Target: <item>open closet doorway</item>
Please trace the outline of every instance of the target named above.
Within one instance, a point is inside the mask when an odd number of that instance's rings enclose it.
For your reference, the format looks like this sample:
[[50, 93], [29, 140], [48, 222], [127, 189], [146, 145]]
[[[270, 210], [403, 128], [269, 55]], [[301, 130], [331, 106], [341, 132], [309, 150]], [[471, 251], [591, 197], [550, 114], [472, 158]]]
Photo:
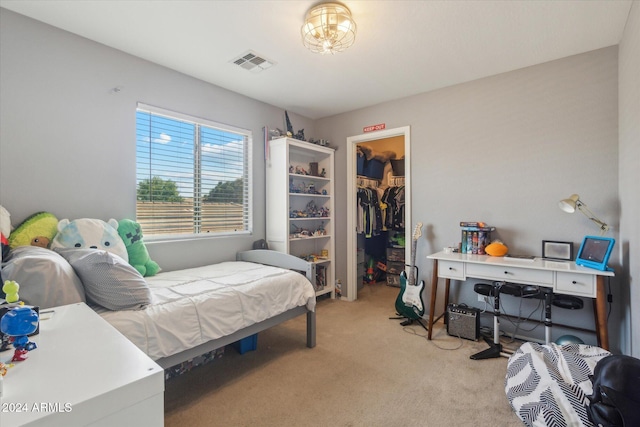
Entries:
[[[405, 243], [411, 242], [411, 193], [410, 168], [410, 126], [398, 128], [378, 131], [372, 133], [353, 136], [347, 138], [347, 229], [347, 276], [346, 293], [343, 285], [343, 297], [352, 302], [357, 299], [358, 286], [362, 281], [358, 267], [358, 230], [358, 190], [359, 178], [362, 184], [368, 182], [361, 179], [358, 175], [358, 146], [376, 147], [376, 141], [404, 139], [404, 155], [403, 169], [404, 199], [403, 220], [405, 225], [404, 230], [404, 239]], [[396, 175], [388, 176], [383, 175], [382, 179], [377, 182], [388, 185], [391, 178], [391, 184], [395, 184]], [[404, 244], [404, 260], [411, 260], [411, 244]], [[378, 151], [387, 151], [379, 148]], [[402, 157], [398, 155], [396, 160]]]

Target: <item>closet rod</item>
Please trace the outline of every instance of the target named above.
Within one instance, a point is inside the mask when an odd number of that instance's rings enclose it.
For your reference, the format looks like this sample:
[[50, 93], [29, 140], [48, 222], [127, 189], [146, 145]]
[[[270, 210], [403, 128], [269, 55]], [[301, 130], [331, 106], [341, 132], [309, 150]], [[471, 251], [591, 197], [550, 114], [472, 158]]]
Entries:
[[365, 178], [363, 177], [357, 177], [357, 183], [356, 181], [357, 186], [362, 187], [373, 188], [377, 188], [379, 184], [377, 180]]

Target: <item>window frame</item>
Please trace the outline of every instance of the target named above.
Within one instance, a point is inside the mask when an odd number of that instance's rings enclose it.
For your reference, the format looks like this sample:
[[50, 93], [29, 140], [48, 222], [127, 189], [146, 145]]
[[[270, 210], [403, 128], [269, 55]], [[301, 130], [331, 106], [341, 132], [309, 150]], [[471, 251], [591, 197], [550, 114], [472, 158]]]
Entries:
[[[246, 205], [242, 205], [242, 212], [244, 229], [236, 231], [223, 231], [210, 233], [206, 232], [149, 234], [143, 229], [145, 242], [174, 241], [200, 239], [212, 239], [237, 236], [253, 235], [253, 157], [252, 153], [253, 143], [253, 132], [250, 130], [175, 111], [138, 102], [136, 108], [136, 180], [135, 184], [136, 194], [136, 221], [138, 221], [138, 148], [138, 121], [137, 116], [138, 112], [142, 112], [203, 126], [224, 132], [234, 133], [242, 136], [244, 141], [243, 165], [244, 173], [242, 178], [246, 180], [244, 186], [246, 194]], [[194, 154], [193, 164], [194, 168], [193, 177], [202, 173], [202, 167], [198, 167], [197, 157], [202, 157], [201, 152], [203, 143], [200, 139], [200, 132], [197, 132], [199, 154]], [[196, 198], [194, 197], [194, 209], [196, 206]], [[193, 222], [196, 223], [196, 217], [194, 213]], [[201, 193], [201, 199], [207, 194]], [[201, 175], [197, 182], [202, 182]], [[164, 175], [159, 177], [166, 179]], [[194, 196], [197, 189], [194, 188]]]

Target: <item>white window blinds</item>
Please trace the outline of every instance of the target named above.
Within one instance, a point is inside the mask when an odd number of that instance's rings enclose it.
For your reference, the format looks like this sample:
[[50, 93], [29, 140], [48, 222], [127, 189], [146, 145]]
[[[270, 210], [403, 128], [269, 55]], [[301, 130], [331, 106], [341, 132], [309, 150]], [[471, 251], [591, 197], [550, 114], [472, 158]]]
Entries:
[[141, 225], [145, 236], [155, 236], [245, 233], [251, 232], [251, 168], [250, 161], [251, 131], [241, 129], [138, 103], [136, 115], [136, 151], [137, 169], [136, 180], [137, 190], [136, 219]]

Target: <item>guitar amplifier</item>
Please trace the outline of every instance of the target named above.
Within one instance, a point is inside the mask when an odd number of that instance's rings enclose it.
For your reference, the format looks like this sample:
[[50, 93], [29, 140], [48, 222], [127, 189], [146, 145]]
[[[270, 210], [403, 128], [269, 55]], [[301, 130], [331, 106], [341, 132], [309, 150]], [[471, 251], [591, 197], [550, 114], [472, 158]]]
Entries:
[[446, 318], [447, 322], [447, 331], [448, 335], [476, 341], [480, 338], [480, 309], [469, 307], [465, 305], [449, 304], [447, 307], [447, 314]]

